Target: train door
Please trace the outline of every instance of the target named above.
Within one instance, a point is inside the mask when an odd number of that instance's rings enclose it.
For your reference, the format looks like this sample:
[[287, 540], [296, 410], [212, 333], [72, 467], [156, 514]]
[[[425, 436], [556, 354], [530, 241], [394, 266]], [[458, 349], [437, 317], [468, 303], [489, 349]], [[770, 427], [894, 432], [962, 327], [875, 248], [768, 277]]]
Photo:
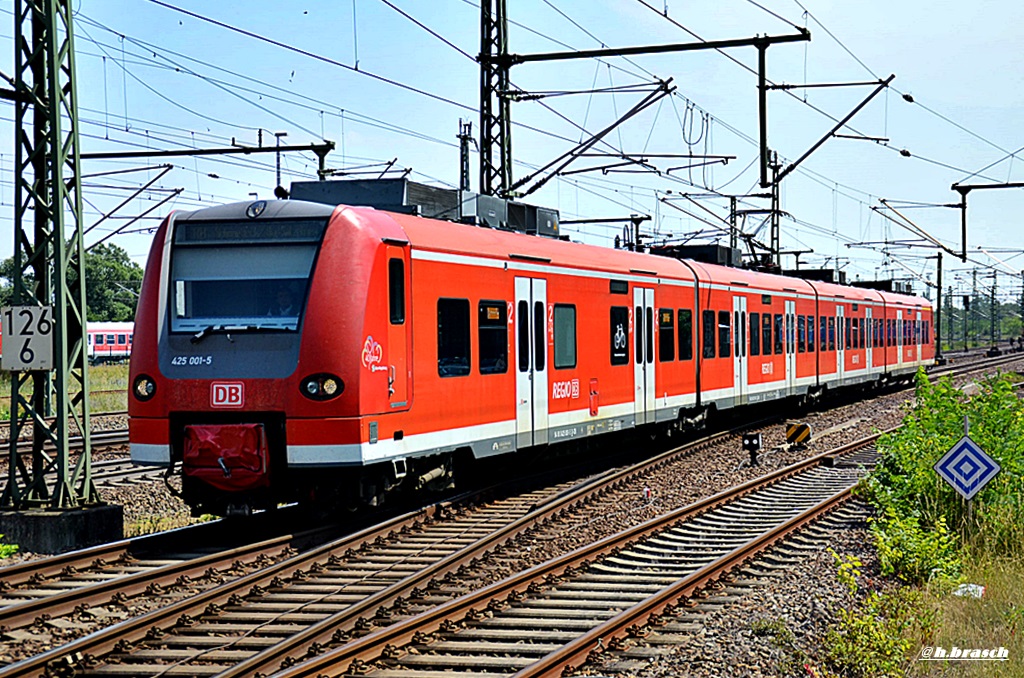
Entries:
[[872, 317], [873, 313], [873, 309], [868, 305], [865, 310], [865, 318], [862, 322], [866, 322], [865, 339], [865, 348], [866, 352], [865, 361], [865, 365], [869, 374], [873, 366], [873, 335], [874, 325]]
[[388, 384], [390, 411], [396, 411], [408, 409], [410, 405], [409, 370], [411, 363], [409, 352], [411, 347], [410, 337], [411, 319], [408, 314], [409, 307], [407, 303], [410, 275], [409, 266], [408, 247], [388, 245], [386, 251], [388, 265], [389, 311], [387, 355], [388, 365]]
[[796, 334], [795, 301], [785, 301], [785, 360], [786, 384], [788, 393], [792, 394], [794, 392], [796, 376]]
[[634, 333], [634, 401], [635, 425], [655, 422], [655, 367], [653, 363], [654, 349], [654, 326], [653, 319], [654, 289], [635, 287], [634, 292], [633, 325]]
[[903, 346], [904, 338], [903, 333], [904, 329], [903, 324], [904, 323], [902, 310], [896, 310], [896, 340], [897, 354], [896, 367], [902, 367], [904, 362]]
[[837, 303], [836, 310], [836, 335], [835, 339], [837, 368], [837, 380], [842, 381], [845, 377], [845, 340], [846, 336], [845, 329], [845, 310], [843, 305]]
[[546, 288], [546, 280], [517, 277], [515, 281], [515, 304], [514, 321], [516, 336], [516, 361], [517, 365], [516, 388], [516, 416], [517, 446], [523, 448], [548, 442], [548, 390], [547, 367]]
[[[748, 381], [747, 334], [746, 326], [747, 312], [747, 299], [743, 296], [735, 296], [733, 300], [734, 326], [734, 385], [737, 404], [744, 402], [748, 391]], [[757, 327], [750, 331], [758, 331]]]

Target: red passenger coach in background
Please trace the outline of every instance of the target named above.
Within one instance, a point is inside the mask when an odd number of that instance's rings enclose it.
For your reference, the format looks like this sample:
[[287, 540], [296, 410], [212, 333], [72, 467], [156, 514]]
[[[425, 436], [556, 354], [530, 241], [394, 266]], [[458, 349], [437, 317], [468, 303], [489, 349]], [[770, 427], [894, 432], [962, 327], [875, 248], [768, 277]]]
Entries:
[[[389, 490], [448, 486], [459, 463], [627, 429], [699, 426], [716, 411], [772, 401], [814, 399], [829, 390], [905, 380], [933, 358], [930, 305], [916, 297], [774, 275], [404, 214], [402, 198], [381, 201], [396, 211], [346, 205], [331, 191], [343, 181], [293, 185], [293, 200], [232, 204], [168, 216], [154, 237], [138, 309], [131, 366], [130, 435], [134, 462], [180, 468], [184, 498], [196, 513], [240, 513], [293, 501], [332, 507], [379, 503]], [[535, 208], [527, 214], [536, 232], [557, 231], [557, 214]], [[502, 204], [511, 222], [520, 205]]]

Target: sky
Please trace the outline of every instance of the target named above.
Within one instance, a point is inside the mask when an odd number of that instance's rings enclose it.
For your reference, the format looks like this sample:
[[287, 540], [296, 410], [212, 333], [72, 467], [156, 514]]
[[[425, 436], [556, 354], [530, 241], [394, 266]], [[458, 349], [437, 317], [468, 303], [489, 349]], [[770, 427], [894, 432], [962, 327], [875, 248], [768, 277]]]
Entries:
[[[510, 52], [518, 54], [791, 35], [806, 26], [812, 40], [771, 45], [766, 51], [768, 81], [787, 85], [861, 83], [856, 86], [800, 88], [768, 92], [768, 143], [784, 168], [803, 155], [892, 74], [894, 80], [859, 111], [839, 134], [869, 139], [829, 138], [781, 182], [782, 250], [814, 250], [799, 257], [802, 267], [842, 267], [849, 278], [934, 278], [935, 251], [923, 237], [893, 222], [902, 215], [953, 252], [962, 249], [960, 213], [952, 186], [1024, 181], [1024, 68], [1018, 28], [1024, 24], [1024, 4], [1005, 0], [963, 2], [819, 2], [803, 0], [507, 0]], [[81, 152], [258, 145], [272, 146], [279, 132], [287, 145], [335, 141], [327, 166], [343, 172], [380, 172], [391, 159], [415, 181], [449, 187], [458, 185], [458, 122], [469, 120], [479, 140], [479, 8], [475, 0], [311, 0], [279, 2], [260, 0], [73, 0]], [[560, 211], [562, 219], [627, 219], [632, 213], [652, 216], [643, 229], [649, 241], [712, 242], [728, 211], [728, 196], [758, 193], [757, 49], [740, 48], [516, 65], [510, 75], [517, 90], [565, 94], [512, 103], [514, 179], [525, 177], [626, 112], [660, 79], [676, 89], [611, 132], [594, 150], [647, 158], [651, 171], [588, 171], [556, 177], [524, 200]], [[143, 266], [153, 230], [168, 212], [274, 196], [274, 155], [83, 161], [84, 174], [136, 170], [84, 179], [87, 227], [155, 178], [153, 184], [86, 235], [88, 245], [124, 228], [110, 239]], [[1021, 189], [972, 191], [968, 197], [968, 264], [946, 255], [944, 286], [967, 292], [973, 267], [983, 290], [996, 277], [1000, 297], [1020, 297], [1024, 241], [1018, 218], [1024, 203]], [[0, 119], [0, 258], [13, 252], [13, 106]], [[0, 1], [0, 71], [13, 74], [14, 3]], [[574, 240], [611, 247], [624, 223], [563, 226]], [[283, 154], [283, 183], [317, 178], [313, 154]], [[677, 170], [688, 161], [676, 155], [728, 156], [728, 162]], [[762, 216], [751, 215], [741, 227], [766, 244], [769, 236]], [[584, 158], [567, 170], [610, 164], [607, 158]], [[739, 209], [765, 209], [767, 200], [741, 197]], [[155, 207], [148, 217], [127, 225], [127, 218]], [[473, 152], [472, 186], [478, 188], [478, 163]], [[174, 167], [161, 177], [154, 167], [169, 162]], [[915, 247], [885, 244], [912, 241]]]

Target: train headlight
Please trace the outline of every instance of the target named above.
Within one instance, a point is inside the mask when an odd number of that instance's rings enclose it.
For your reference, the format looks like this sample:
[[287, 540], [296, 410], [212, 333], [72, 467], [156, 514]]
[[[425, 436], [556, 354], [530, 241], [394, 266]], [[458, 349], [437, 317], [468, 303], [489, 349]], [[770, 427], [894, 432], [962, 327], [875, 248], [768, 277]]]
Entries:
[[324, 401], [336, 397], [342, 393], [344, 389], [344, 382], [338, 377], [334, 375], [323, 373], [308, 376], [301, 381], [300, 390], [304, 396], [311, 399]]
[[133, 392], [136, 398], [140, 401], [148, 401], [156, 394], [156, 384], [153, 379], [146, 375], [139, 375], [135, 380], [133, 386]]
[[331, 377], [326, 377], [321, 383], [321, 387], [324, 394], [330, 397], [335, 395], [338, 391], [338, 381]]

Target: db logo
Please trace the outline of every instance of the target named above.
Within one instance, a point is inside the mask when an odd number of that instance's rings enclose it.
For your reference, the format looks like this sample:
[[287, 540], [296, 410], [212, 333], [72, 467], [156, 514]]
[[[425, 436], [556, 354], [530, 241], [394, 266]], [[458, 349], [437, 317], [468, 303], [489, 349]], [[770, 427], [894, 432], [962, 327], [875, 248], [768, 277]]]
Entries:
[[213, 382], [211, 385], [211, 406], [217, 408], [242, 408], [244, 404], [244, 384], [240, 382]]

